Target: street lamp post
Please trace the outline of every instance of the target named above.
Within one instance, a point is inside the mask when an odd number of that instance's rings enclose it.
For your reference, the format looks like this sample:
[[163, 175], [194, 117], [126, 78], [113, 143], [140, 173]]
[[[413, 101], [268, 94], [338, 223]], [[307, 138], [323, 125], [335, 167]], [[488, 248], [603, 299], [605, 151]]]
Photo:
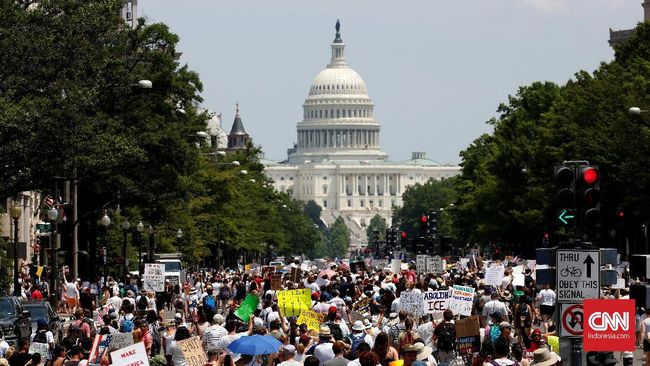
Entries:
[[[57, 251], [60, 246], [60, 236], [58, 232], [58, 225], [57, 221], [58, 215], [58, 211], [54, 206], [47, 211], [48, 218], [51, 223], [50, 246], [50, 250], [52, 251], [51, 262], [51, 275], [49, 276], [50, 280], [50, 287], [48, 293], [51, 295], [56, 293], [56, 280], [58, 275], [57, 270]], [[50, 296], [53, 300], [52, 304], [54, 305], [56, 300], [56, 296]]]
[[22, 214], [22, 209], [20, 205], [15, 201], [14, 204], [9, 208], [11, 218], [13, 219], [14, 227], [14, 296], [21, 296], [21, 293], [19, 285], [19, 279], [18, 256], [18, 230], [19, 220]]
[[126, 220], [122, 223], [123, 237], [123, 246], [122, 250], [123, 258], [123, 280], [125, 280], [128, 274], [128, 242], [127, 240], [128, 232], [130, 228], [130, 224], [128, 220]]
[[181, 229], [179, 228], [176, 233], [176, 238], [177, 252], [180, 253], [180, 247], [183, 235], [183, 233]]
[[137, 225], [136, 227], [137, 231], [137, 239], [138, 243], [139, 253], [138, 268], [139, 274], [141, 277], [143, 273], [142, 258], [142, 234], [144, 231], [144, 226], [141, 220]]
[[147, 230], [149, 235], [149, 242], [148, 259], [148, 263], [154, 263], [155, 242], [154, 233], [154, 229], [152, 225], [149, 225]]
[[100, 222], [103, 227], [102, 234], [102, 247], [103, 245], [102, 254], [100, 257], [103, 265], [103, 274], [104, 284], [108, 283], [107, 282], [107, 247], [106, 243], [107, 243], [106, 239], [108, 227], [110, 226], [111, 220], [106, 211]]

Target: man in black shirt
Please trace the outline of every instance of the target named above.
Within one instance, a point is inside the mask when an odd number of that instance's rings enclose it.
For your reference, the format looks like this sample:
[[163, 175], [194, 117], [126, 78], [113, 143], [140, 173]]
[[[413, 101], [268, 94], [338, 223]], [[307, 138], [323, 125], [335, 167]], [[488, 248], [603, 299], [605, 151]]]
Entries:
[[24, 366], [27, 362], [31, 361], [32, 357], [28, 352], [29, 350], [30, 343], [28, 338], [20, 338], [17, 343], [17, 351], [12, 356], [9, 361], [9, 366]]

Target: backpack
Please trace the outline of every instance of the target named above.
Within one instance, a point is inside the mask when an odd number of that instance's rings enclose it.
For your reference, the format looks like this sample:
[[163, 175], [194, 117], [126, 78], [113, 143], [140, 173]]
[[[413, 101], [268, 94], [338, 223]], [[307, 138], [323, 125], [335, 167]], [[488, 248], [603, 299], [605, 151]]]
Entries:
[[203, 302], [203, 306], [205, 311], [210, 312], [215, 312], [216, 306], [216, 301], [213, 295], [208, 295], [204, 298]]
[[393, 324], [389, 329], [389, 334], [395, 347], [398, 347], [399, 343], [399, 338], [400, 330], [397, 324]]
[[362, 333], [357, 335], [353, 334], [350, 334], [349, 337], [351, 344], [351, 350], [352, 352], [356, 352], [356, 350], [359, 345], [360, 344], [364, 342], [365, 338], [365, 333]]
[[220, 291], [219, 296], [221, 300], [226, 300], [230, 298], [231, 297], [231, 293], [229, 289], [225, 286], [220, 289]]
[[449, 352], [455, 348], [456, 339], [455, 328], [450, 324], [446, 323], [446, 324], [441, 325], [441, 329], [440, 334], [437, 341], [437, 348], [444, 351]]
[[489, 333], [490, 339], [494, 344], [501, 334], [500, 326], [497, 324], [491, 324], [490, 326]]
[[146, 296], [142, 295], [141, 295], [137, 303], [138, 310], [146, 310], [148, 306], [148, 300]]
[[34, 343], [48, 343], [46, 333], [48, 331], [42, 330], [37, 330], [32, 341]]
[[343, 339], [343, 333], [341, 329], [340, 325], [334, 322], [330, 322], [326, 324], [329, 328], [334, 339], [338, 341], [342, 341]]
[[121, 331], [124, 333], [129, 333], [133, 331], [135, 327], [135, 325], [132, 319], [125, 319], [122, 323], [121, 327]]

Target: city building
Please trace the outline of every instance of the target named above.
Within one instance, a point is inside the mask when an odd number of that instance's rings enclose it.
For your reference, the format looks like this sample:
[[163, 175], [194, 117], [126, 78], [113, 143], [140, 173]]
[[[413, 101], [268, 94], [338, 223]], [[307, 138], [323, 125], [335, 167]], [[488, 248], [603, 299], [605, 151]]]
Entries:
[[335, 38], [331, 45], [331, 59], [327, 67], [318, 73], [309, 89], [309, 93], [303, 105], [303, 120], [297, 123], [297, 143], [288, 150], [287, 160], [280, 162], [262, 159], [266, 174], [272, 179], [277, 190], [290, 193], [292, 197], [304, 201], [313, 200], [323, 208], [321, 220], [330, 225], [341, 215], [351, 231], [351, 250], [359, 249], [367, 242], [365, 227], [373, 216], [379, 214], [391, 224], [392, 209], [402, 205], [402, 195], [407, 187], [418, 183], [449, 178], [459, 174], [460, 166], [442, 165], [433, 160], [427, 159], [425, 152], [414, 152], [408, 161], [390, 161], [380, 145], [380, 123], [375, 119], [373, 102], [368, 94], [365, 82], [357, 72], [350, 68], [345, 59], [345, 45], [341, 37], [340, 24], [337, 20]]
[[[609, 31], [610, 35], [609, 44], [612, 48], [630, 39], [634, 34], [634, 29], [616, 30], [612, 30], [610, 27]], [[650, 21], [650, 0], [645, 0], [640, 4], [643, 8], [644, 12], [644, 22]]]

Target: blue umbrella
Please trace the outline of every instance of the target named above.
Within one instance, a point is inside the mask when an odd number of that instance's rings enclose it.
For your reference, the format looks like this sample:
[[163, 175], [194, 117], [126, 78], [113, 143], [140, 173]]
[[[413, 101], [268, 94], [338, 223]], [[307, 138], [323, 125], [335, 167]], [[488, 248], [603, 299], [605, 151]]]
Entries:
[[251, 335], [253, 336], [244, 336], [232, 342], [227, 348], [234, 353], [249, 355], [253, 356], [258, 355], [277, 353], [282, 345], [282, 343], [271, 336]]

